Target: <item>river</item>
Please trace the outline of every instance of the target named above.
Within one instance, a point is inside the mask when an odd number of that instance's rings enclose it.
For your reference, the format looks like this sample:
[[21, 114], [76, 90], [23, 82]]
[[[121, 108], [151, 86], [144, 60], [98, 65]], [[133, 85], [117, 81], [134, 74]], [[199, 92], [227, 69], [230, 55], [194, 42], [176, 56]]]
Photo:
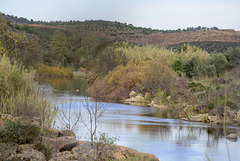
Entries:
[[[154, 108], [134, 106], [122, 104], [115, 104], [111, 103], [101, 120], [98, 131], [106, 133], [112, 137], [119, 137], [119, 141], [115, 144], [129, 147], [137, 150], [140, 152], [155, 154], [161, 161], [188, 161], [207, 160], [206, 154], [211, 160], [220, 161], [224, 161], [229, 160], [227, 150], [227, 146], [230, 153], [231, 160], [234, 161], [240, 160], [240, 155], [239, 151], [240, 147], [240, 140], [234, 141], [225, 140], [222, 126], [212, 125], [204, 123], [191, 122], [168, 118], [168, 111]], [[64, 107], [64, 105], [72, 105], [72, 110], [76, 112], [79, 108], [84, 114], [84, 109], [82, 103], [85, 99], [87, 89], [85, 80], [57, 79], [45, 79], [40, 80], [41, 87], [43, 91], [54, 103], [58, 104], [60, 109]], [[87, 140], [87, 130], [84, 126], [80, 124], [77, 131], [76, 131], [78, 139], [83, 140]], [[236, 133], [240, 131], [240, 127], [231, 126], [227, 126], [225, 130], [229, 133]], [[59, 128], [62, 126], [57, 119], [55, 126]]]

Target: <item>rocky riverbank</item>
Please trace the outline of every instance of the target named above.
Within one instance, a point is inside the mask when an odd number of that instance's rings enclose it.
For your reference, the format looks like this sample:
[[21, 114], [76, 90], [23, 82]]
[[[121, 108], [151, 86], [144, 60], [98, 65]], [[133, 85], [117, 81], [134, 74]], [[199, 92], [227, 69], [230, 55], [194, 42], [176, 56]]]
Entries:
[[[225, 121], [222, 113], [222, 115], [221, 115], [216, 111], [212, 110], [211, 112], [207, 113], [203, 113], [202, 114], [201, 109], [196, 109], [195, 107], [187, 105], [182, 105], [182, 107], [173, 109], [171, 109], [175, 112], [171, 114], [172, 118], [182, 119], [183, 120], [188, 121], [199, 122], [203, 122], [213, 124], [224, 124], [224, 120], [225, 124], [238, 126], [239, 124], [240, 126], [240, 111], [236, 112], [238, 111], [231, 110], [227, 107], [226, 111]], [[149, 99], [149, 95], [145, 93], [144, 97], [143, 94], [135, 93], [137, 92], [133, 91], [129, 94], [129, 99], [124, 100], [124, 103], [137, 106], [145, 106], [157, 108], [162, 109], [170, 109], [167, 105], [160, 102], [156, 100], [153, 100]], [[170, 95], [167, 99], [170, 103], [171, 101], [171, 96]]]
[[[156, 161], [159, 159], [157, 157], [151, 154], [141, 153], [133, 149], [121, 146], [115, 145], [106, 145], [102, 143], [93, 143], [85, 141], [80, 141], [76, 140], [76, 136], [73, 132], [66, 130], [61, 131], [45, 127], [39, 127], [40, 123], [38, 118], [19, 118], [8, 115], [0, 114], [0, 126], [1, 124], [0, 133], [0, 161], [13, 160], [19, 160], [44, 161], [46, 160], [55, 161], [76, 160], [81, 161], [104, 160], [143, 160], [141, 161], [150, 160]], [[20, 120], [26, 122], [38, 127], [40, 132], [36, 137], [33, 142], [19, 143], [20, 142], [10, 143], [7, 141], [4, 142], [4, 135], [1, 135], [3, 132], [9, 130], [4, 126], [7, 124], [7, 120], [11, 120], [13, 122]], [[10, 135], [11, 134], [3, 133], [6, 135]]]

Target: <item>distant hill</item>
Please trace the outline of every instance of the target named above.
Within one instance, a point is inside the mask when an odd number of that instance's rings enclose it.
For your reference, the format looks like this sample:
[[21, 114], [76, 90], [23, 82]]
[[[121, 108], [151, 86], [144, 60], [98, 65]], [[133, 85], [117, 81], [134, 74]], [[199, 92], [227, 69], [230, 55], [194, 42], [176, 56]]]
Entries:
[[231, 29], [219, 29], [216, 27], [210, 27], [212, 28], [197, 26], [199, 27], [190, 27], [186, 29], [170, 30], [162, 30], [147, 28], [140, 27], [136, 27], [131, 24], [124, 23], [100, 20], [80, 21], [61, 21], [49, 22], [28, 20], [25, 18], [19, 18], [15, 16], [4, 15], [7, 20], [15, 25], [15, 27], [22, 26], [22, 29], [42, 37], [49, 39], [51, 34], [57, 29], [63, 30], [67, 34], [72, 30], [84, 32], [89, 32], [93, 33], [101, 39], [108, 39], [122, 41], [128, 41], [140, 45], [152, 45], [162, 47], [162, 46], [169, 47], [173, 48], [184, 43], [190, 43], [210, 52], [216, 51], [219, 52], [224, 52], [229, 48], [236, 47], [240, 47], [240, 31], [235, 31]]

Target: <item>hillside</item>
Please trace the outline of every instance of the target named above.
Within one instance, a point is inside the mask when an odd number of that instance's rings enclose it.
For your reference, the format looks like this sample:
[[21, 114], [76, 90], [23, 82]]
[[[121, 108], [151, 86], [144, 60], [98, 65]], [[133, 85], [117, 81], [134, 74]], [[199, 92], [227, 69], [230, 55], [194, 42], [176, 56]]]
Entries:
[[20, 28], [28, 32], [35, 34], [39, 37], [51, 40], [50, 39], [55, 30], [59, 30], [63, 31], [67, 35], [71, 34], [72, 31], [77, 32], [88, 33], [92, 33], [102, 40], [106, 40], [128, 41], [135, 44], [142, 45], [151, 45], [155, 46], [173, 48], [184, 43], [189, 43], [199, 47], [210, 52], [216, 51], [219, 52], [224, 52], [230, 48], [239, 47], [240, 45], [240, 31], [236, 31], [229, 29], [222, 30], [215, 27], [208, 28], [199, 26], [195, 28], [194, 27], [190, 27], [186, 29], [170, 30], [163, 30], [147, 28], [140, 27], [136, 27], [131, 24], [124, 23], [100, 20], [80, 21], [51, 21], [51, 22], [27, 20], [26, 18], [19, 18], [15, 16], [4, 15], [7, 20], [11, 23], [18, 29]]

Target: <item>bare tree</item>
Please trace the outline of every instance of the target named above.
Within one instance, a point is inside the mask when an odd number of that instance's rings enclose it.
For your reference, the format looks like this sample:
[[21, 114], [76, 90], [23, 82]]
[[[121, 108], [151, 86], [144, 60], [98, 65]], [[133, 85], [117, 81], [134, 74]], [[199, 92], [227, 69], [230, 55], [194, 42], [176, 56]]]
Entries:
[[89, 98], [85, 98], [85, 101], [83, 103], [83, 107], [84, 107], [86, 111], [86, 115], [84, 116], [82, 112], [81, 115], [81, 120], [84, 125], [88, 131], [90, 135], [91, 142], [94, 142], [94, 138], [96, 135], [97, 128], [100, 123], [100, 118], [103, 117], [104, 113], [105, 113], [109, 106], [108, 103], [93, 101], [94, 102], [89, 101]]
[[63, 128], [63, 130], [67, 130], [75, 132], [76, 131], [77, 131], [79, 123], [81, 122], [81, 109], [79, 108], [72, 109], [77, 106], [71, 101], [68, 103], [66, 103], [62, 104], [62, 106], [57, 117], [59, 121], [60, 125], [61, 123], [61, 128]]

